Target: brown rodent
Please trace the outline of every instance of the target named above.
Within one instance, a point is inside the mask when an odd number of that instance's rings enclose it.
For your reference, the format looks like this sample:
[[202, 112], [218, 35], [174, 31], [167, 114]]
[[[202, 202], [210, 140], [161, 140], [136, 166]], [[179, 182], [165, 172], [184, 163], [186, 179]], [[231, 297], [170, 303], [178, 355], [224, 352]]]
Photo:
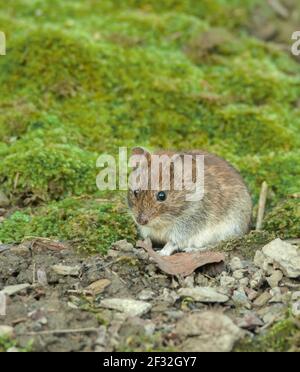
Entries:
[[[152, 155], [166, 155], [170, 158], [176, 156], [181, 158], [185, 155], [192, 155], [193, 159], [198, 155], [202, 155], [204, 159], [204, 193], [202, 199], [197, 201], [189, 201], [186, 196], [190, 189], [175, 190], [174, 183], [174, 169], [168, 164], [169, 170], [171, 167], [171, 186], [169, 191], [161, 190], [162, 175], [167, 170], [162, 166], [159, 173], [159, 188], [151, 190], [135, 190], [130, 187], [128, 193], [128, 203], [141, 235], [145, 238], [149, 237], [154, 244], [164, 245], [164, 248], [159, 252], [163, 255], [170, 255], [176, 251], [185, 251], [204, 250], [222, 241], [243, 235], [249, 230], [252, 212], [252, 202], [248, 189], [239, 173], [225, 160], [215, 155], [200, 150], [180, 153], [169, 151], [156, 152]], [[136, 148], [131, 152], [135, 155], [143, 155], [148, 160], [148, 164], [143, 164], [138, 166], [142, 178], [149, 174], [151, 164], [151, 153], [141, 148]], [[193, 160], [193, 170], [196, 164]]]

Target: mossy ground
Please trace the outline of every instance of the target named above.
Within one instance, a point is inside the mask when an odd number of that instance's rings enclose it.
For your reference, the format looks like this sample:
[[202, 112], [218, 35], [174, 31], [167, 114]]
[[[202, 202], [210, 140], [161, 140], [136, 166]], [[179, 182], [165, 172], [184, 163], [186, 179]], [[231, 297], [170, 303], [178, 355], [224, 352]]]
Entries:
[[1, 337], [0, 340], [0, 353], [6, 352], [8, 350], [12, 348], [18, 348], [18, 351], [21, 352], [31, 352], [32, 350], [32, 345], [30, 341], [27, 346], [23, 348], [19, 348], [18, 345], [18, 343], [16, 341], [5, 337], [6, 338]]
[[299, 324], [293, 318], [288, 318], [277, 323], [268, 331], [264, 334], [254, 339], [245, 339], [237, 345], [235, 351], [238, 352], [300, 352], [300, 335]]
[[13, 213], [10, 218], [6, 219], [2, 224], [0, 232], [0, 240], [4, 243], [19, 243], [25, 240], [30, 240], [34, 237], [43, 237], [62, 240], [70, 243], [84, 253], [91, 253], [100, 252], [105, 253], [112, 243], [126, 237], [129, 241], [133, 241], [136, 237], [136, 232], [133, 222], [129, 220], [128, 213], [119, 200], [110, 201], [97, 199], [67, 198], [61, 201], [54, 201], [36, 208], [27, 208]]
[[[238, 168], [246, 180], [256, 201], [261, 183], [265, 179], [271, 187], [269, 202], [270, 208], [288, 194], [297, 193], [300, 188], [299, 118], [300, 66], [287, 54], [274, 45], [259, 40], [249, 35], [249, 21], [259, 2], [254, 0], [216, 1], [130, 1], [116, 2], [109, 0], [96, 2], [89, 0], [84, 2], [34, 1], [18, 0], [8, 6], [3, 1], [0, 12], [1, 28], [7, 33], [7, 55], [0, 58], [0, 85], [1, 89], [0, 116], [0, 174], [1, 188], [15, 203], [35, 201], [35, 204], [57, 202], [55, 209], [66, 207], [58, 201], [82, 195], [101, 197], [95, 185], [97, 155], [106, 152], [115, 154], [119, 146], [147, 145], [151, 148], [205, 148], [224, 156]], [[29, 212], [35, 216], [27, 228], [28, 233], [52, 236], [65, 228], [49, 228], [48, 216], [43, 210], [53, 211], [53, 203]], [[2, 241], [19, 240], [25, 233], [23, 224], [15, 224], [16, 217], [14, 213], [0, 229]], [[295, 224], [285, 221], [289, 237], [297, 235]], [[276, 233], [281, 227], [267, 222], [267, 229]], [[55, 224], [65, 226], [64, 220], [58, 218]], [[68, 233], [59, 233], [59, 238], [69, 237]], [[88, 209], [84, 209], [88, 221], [90, 217]], [[289, 221], [297, 221], [290, 214]], [[124, 234], [126, 238], [126, 221]]]
[[[300, 66], [290, 55], [274, 44], [262, 41], [254, 37], [259, 30], [250, 30], [254, 12], [259, 6], [259, 16], [280, 28], [277, 39], [286, 44], [290, 43], [290, 32], [268, 6], [257, 0], [219, 0], [215, 1], [171, 0], [164, 1], [150, 0], [101, 1], [17, 0], [10, 3], [0, 0], [0, 29], [7, 34], [7, 56], [0, 56], [0, 189], [10, 197], [13, 205], [24, 207], [12, 213], [0, 226], [0, 240], [4, 243], [19, 242], [31, 236], [42, 236], [71, 241], [84, 252], [106, 251], [112, 241], [123, 238], [135, 239], [135, 230], [120, 198], [96, 191], [96, 156], [106, 152], [116, 154], [119, 146], [145, 145], [151, 148], [204, 148], [224, 156], [239, 169], [249, 185], [255, 203], [258, 198], [261, 183], [266, 180], [270, 187], [267, 218], [265, 224], [266, 234], [248, 236], [237, 242], [229, 242], [226, 247], [230, 250], [240, 247], [250, 257], [252, 249], [275, 235], [287, 238], [299, 237], [299, 198], [282, 203], [288, 195], [300, 192], [300, 103]], [[289, 8], [293, 7], [293, 25], [300, 15], [299, 3], [295, 2]]]

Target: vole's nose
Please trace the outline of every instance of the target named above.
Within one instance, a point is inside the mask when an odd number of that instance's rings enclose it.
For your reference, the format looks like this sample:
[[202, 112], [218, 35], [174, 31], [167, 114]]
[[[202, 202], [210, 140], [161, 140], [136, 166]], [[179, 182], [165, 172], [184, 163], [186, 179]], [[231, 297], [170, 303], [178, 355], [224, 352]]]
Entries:
[[142, 214], [138, 216], [137, 221], [140, 225], [147, 225], [149, 221], [148, 217], [146, 217], [146, 216]]

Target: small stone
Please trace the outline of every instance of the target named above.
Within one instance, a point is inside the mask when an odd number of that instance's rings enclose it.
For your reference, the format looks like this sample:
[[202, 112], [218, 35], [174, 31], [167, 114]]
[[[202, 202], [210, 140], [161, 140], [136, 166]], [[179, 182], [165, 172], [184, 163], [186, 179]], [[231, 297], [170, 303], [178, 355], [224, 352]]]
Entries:
[[177, 289], [179, 286], [179, 284], [177, 280], [176, 281], [174, 277], [172, 277], [172, 279], [171, 283], [170, 288], [175, 289]]
[[157, 300], [161, 302], [168, 303], [169, 305], [173, 305], [180, 297], [175, 291], [171, 290], [167, 289], [169, 288], [164, 288], [161, 293], [157, 299]]
[[93, 296], [99, 295], [101, 293], [111, 284], [111, 281], [107, 279], [100, 279], [95, 282], [91, 283], [86, 289], [87, 291], [92, 293]]
[[258, 311], [259, 315], [262, 317], [263, 321], [266, 325], [269, 325], [282, 319], [286, 317], [287, 308], [285, 305], [281, 304], [275, 304], [273, 305], [264, 307]]
[[72, 309], [78, 309], [79, 307], [73, 303], [69, 301], [70, 302], [67, 302], [68, 307]]
[[270, 303], [282, 303], [283, 301], [283, 296], [281, 292], [281, 289], [278, 287], [273, 288], [270, 292], [271, 297], [272, 296], [269, 302]]
[[254, 263], [256, 267], [261, 268], [263, 267], [265, 261], [265, 257], [263, 253], [259, 250], [257, 251], [256, 252], [254, 258]]
[[263, 271], [261, 270], [259, 270], [255, 272], [250, 281], [250, 287], [253, 289], [258, 289], [263, 285], [265, 281], [265, 277]]
[[10, 249], [10, 251], [11, 253], [19, 256], [25, 257], [31, 255], [30, 249], [26, 245], [20, 244], [21, 245], [13, 246]]
[[143, 290], [139, 293], [138, 298], [140, 300], [146, 301], [151, 300], [155, 297], [155, 293], [152, 291], [148, 289], [145, 289]]
[[285, 242], [278, 238], [273, 241], [265, 246], [262, 251], [265, 256], [273, 261], [273, 264], [281, 269], [286, 276], [290, 278], [298, 278], [300, 275], [300, 250], [297, 246], [289, 244], [290, 243]]
[[14, 335], [14, 331], [13, 327], [12, 327], [5, 325], [0, 325], [0, 338], [12, 338]]
[[104, 325], [100, 326], [98, 332], [98, 336], [95, 342], [95, 344], [99, 346], [103, 346], [104, 347], [107, 343], [107, 329]]
[[197, 286], [201, 286], [205, 287], [208, 286], [210, 281], [208, 280], [210, 279], [206, 278], [208, 277], [200, 273], [198, 274], [197, 274], [195, 279], [195, 283]]
[[6, 295], [11, 296], [28, 288], [32, 286], [31, 285], [27, 283], [25, 284], [21, 284], [9, 286], [5, 287], [1, 292]]
[[232, 297], [233, 302], [238, 306], [240, 306], [244, 307], [248, 309], [251, 309], [251, 305], [247, 296], [243, 290], [235, 290]]
[[112, 249], [115, 250], [125, 252], [132, 252], [134, 248], [134, 246], [126, 240], [121, 240], [116, 242], [112, 245]]
[[258, 292], [254, 290], [249, 288], [245, 288], [245, 290], [250, 301], [251, 301], [255, 300], [258, 296]]
[[283, 278], [283, 273], [279, 270], [275, 270], [271, 276], [266, 278], [266, 280], [271, 288], [273, 288], [278, 287], [278, 286], [280, 282]]
[[225, 273], [223, 273], [220, 278], [220, 286], [224, 288], [229, 288], [231, 289], [235, 287], [236, 285], [236, 279], [230, 276], [229, 276]]
[[152, 306], [151, 304], [143, 301], [139, 301], [130, 299], [110, 298], [112, 299], [105, 299], [101, 301], [100, 306], [106, 308], [120, 311], [129, 317], [141, 316], [149, 312]]
[[155, 324], [150, 321], [147, 321], [144, 325], [144, 329], [146, 337], [147, 336], [152, 336], [154, 333], [156, 328]]
[[56, 274], [64, 276], [74, 276], [76, 277], [80, 275], [80, 271], [81, 267], [79, 266], [71, 266], [59, 265], [55, 265], [51, 267], [53, 268], [52, 269]]
[[48, 284], [47, 276], [46, 271], [42, 269], [38, 269], [37, 272], [37, 282], [42, 286], [47, 286]]
[[206, 312], [190, 314], [180, 320], [176, 325], [175, 332], [181, 337], [188, 338], [180, 345], [180, 349], [186, 352], [230, 352], [238, 340], [243, 337], [244, 333], [241, 329], [234, 324], [230, 318], [220, 313], [212, 311], [206, 311]]
[[244, 266], [240, 258], [238, 257], [233, 257], [230, 262], [229, 265], [230, 268], [232, 272], [239, 270], [244, 269]]
[[107, 253], [107, 257], [112, 258], [117, 258], [120, 254], [120, 252], [116, 250], [110, 249]]
[[0, 253], [2, 253], [11, 249], [12, 246], [8, 244], [1, 244], [1, 240], [0, 242]]
[[233, 272], [233, 277], [238, 280], [242, 279], [243, 277], [244, 279], [244, 270], [237, 270]]
[[10, 202], [7, 196], [0, 190], [0, 208], [5, 208], [9, 207], [10, 203]]
[[183, 283], [181, 284], [185, 287], [192, 288], [194, 287], [194, 276], [192, 275], [189, 276], [183, 279]]
[[267, 304], [271, 298], [271, 297], [270, 293], [266, 292], [262, 293], [254, 302], [254, 305], [257, 307], [261, 307]]
[[263, 322], [255, 313], [249, 312], [241, 319], [238, 319], [237, 324], [240, 328], [246, 329], [251, 331], [256, 329], [257, 327], [261, 327], [265, 324]]
[[149, 257], [146, 251], [139, 249], [134, 249], [134, 251], [133, 251], [135, 256], [139, 259], [143, 261], [147, 261]]
[[242, 288], [248, 287], [249, 283], [250, 282], [248, 278], [244, 278], [240, 280], [239, 283]]
[[46, 317], [41, 317], [38, 321], [39, 324], [42, 325], [47, 325], [48, 323], [48, 321]]
[[218, 287], [218, 293], [225, 295], [229, 297], [232, 295], [233, 288], [230, 288]]
[[208, 303], [224, 303], [228, 301], [229, 300], [228, 296], [225, 295], [218, 292], [215, 288], [209, 287], [196, 287], [192, 288], [181, 288], [178, 292], [181, 297], [190, 297], [194, 300], [199, 302]]
[[295, 302], [292, 306], [292, 312], [293, 316], [298, 317], [300, 317], [300, 301]]
[[185, 313], [183, 311], [179, 310], [169, 310], [164, 313], [172, 320], [178, 320], [184, 317]]
[[291, 299], [292, 301], [296, 301], [300, 300], [300, 291], [297, 291], [293, 293]]
[[274, 270], [272, 263], [272, 260], [268, 259], [262, 252], [263, 251], [257, 251], [254, 258], [254, 262], [255, 266], [256, 266], [263, 270], [263, 272], [267, 273], [267, 274], [271, 275]]

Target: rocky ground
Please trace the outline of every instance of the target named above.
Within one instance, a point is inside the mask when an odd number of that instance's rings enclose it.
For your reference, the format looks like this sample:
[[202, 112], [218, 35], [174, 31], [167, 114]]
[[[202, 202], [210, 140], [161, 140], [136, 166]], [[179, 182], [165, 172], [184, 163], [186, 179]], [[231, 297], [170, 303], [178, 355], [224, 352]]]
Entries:
[[[300, 79], [299, 58], [291, 54], [291, 35], [300, 27], [300, 0], [170, 1], [146, 0], [59, 1], [47, 0], [36, 2], [17, 0], [9, 3], [0, 0], [0, 22], [7, 38], [7, 55], [0, 57], [0, 313], [8, 315], [0, 317], [0, 351], [61, 350], [210, 350], [300, 351], [299, 309], [299, 239], [291, 243], [288, 239], [299, 238], [300, 214], [299, 200], [300, 180]], [[257, 215], [257, 203], [262, 183], [267, 181], [269, 188], [263, 232], [251, 234], [218, 247], [226, 256], [225, 264], [200, 269], [185, 279], [170, 276], [161, 271], [145, 252], [130, 245], [137, 240], [135, 227], [125, 205], [115, 193], [100, 192], [96, 187], [96, 160], [100, 154], [116, 154], [119, 147], [134, 147], [138, 145], [158, 149], [189, 149], [202, 148], [226, 158], [240, 171], [250, 189], [254, 204], [254, 221]]]
[[[300, 286], [300, 253], [298, 240], [287, 242], [276, 239], [257, 250], [253, 259], [245, 259], [235, 251], [227, 252], [225, 264], [211, 265], [198, 270], [190, 277], [173, 277], [163, 273], [144, 251], [125, 241], [120, 241], [114, 244], [106, 257], [100, 255], [85, 257], [77, 255], [68, 245], [44, 239], [36, 239], [19, 245], [0, 245], [0, 313], [7, 315], [0, 317], [0, 349], [11, 351], [107, 351], [154, 350], [215, 351], [248, 350], [258, 348], [267, 350], [296, 348], [299, 343]], [[281, 345], [276, 345], [277, 331], [281, 336]]]

